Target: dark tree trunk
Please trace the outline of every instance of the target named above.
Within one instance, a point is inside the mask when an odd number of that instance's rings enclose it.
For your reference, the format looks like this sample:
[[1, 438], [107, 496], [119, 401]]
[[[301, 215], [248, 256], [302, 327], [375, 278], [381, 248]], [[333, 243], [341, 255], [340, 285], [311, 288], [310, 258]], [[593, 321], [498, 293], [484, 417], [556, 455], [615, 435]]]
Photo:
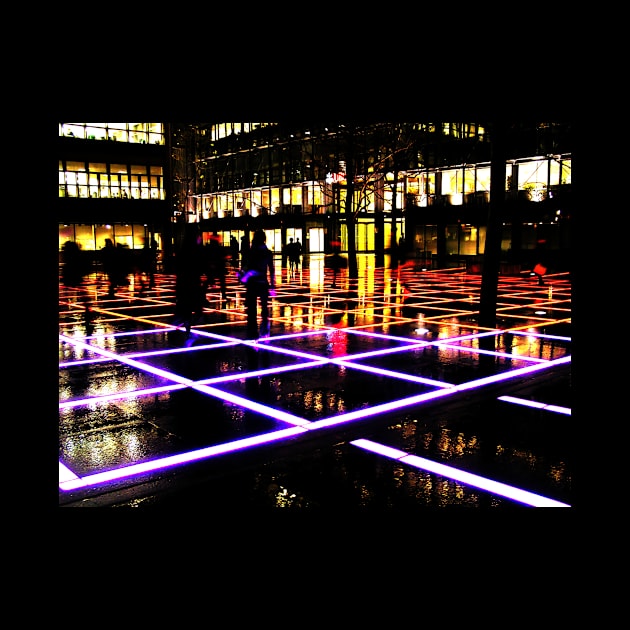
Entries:
[[[496, 328], [496, 308], [500, 262], [502, 227], [505, 205], [506, 154], [505, 149], [505, 138], [506, 130], [504, 124], [500, 122], [491, 125], [491, 150], [490, 199], [480, 294], [479, 317], [479, 328]], [[495, 340], [492, 336], [480, 338], [480, 345], [485, 349], [495, 350]]]
[[355, 224], [356, 220], [354, 206], [354, 192], [355, 186], [354, 182], [356, 166], [354, 160], [354, 154], [352, 146], [353, 140], [351, 132], [348, 137], [347, 153], [346, 158], [346, 176], [347, 182], [345, 202], [345, 214], [347, 233], [348, 257], [348, 277], [352, 279], [358, 278], [358, 267], [356, 251], [356, 233]]

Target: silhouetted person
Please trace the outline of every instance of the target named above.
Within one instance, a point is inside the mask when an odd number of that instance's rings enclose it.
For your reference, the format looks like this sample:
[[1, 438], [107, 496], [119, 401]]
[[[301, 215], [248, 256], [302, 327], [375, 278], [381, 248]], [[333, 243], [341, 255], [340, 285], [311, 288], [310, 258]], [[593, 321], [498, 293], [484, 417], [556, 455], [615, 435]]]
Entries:
[[207, 291], [210, 286], [215, 286], [218, 280], [223, 300], [227, 300], [226, 279], [226, 268], [225, 257], [222, 246], [220, 245], [218, 235], [214, 234], [203, 248], [203, 258], [205, 279], [202, 286], [202, 300], [206, 301], [206, 295]]
[[104, 272], [108, 280], [108, 296], [113, 298], [117, 283], [117, 276], [119, 275], [117, 272], [117, 252], [112, 240], [108, 238], [105, 240], [105, 244], [101, 251], [101, 258]]
[[92, 314], [89, 301], [86, 294], [85, 296], [81, 289], [85, 275], [90, 272], [84, 252], [82, 252], [79, 245], [74, 241], [66, 241], [63, 246], [63, 256], [62, 281], [65, 286], [76, 289], [76, 294], [77, 302], [84, 304], [84, 320], [89, 329], [91, 328]]
[[142, 294], [147, 288], [151, 289], [154, 288], [154, 278], [157, 256], [157, 244], [154, 240], [150, 241], [147, 239], [142, 250], [141, 250], [139, 254], [138, 269], [137, 267], [141, 287], [140, 294]]
[[547, 272], [548, 265], [547, 260], [546, 243], [546, 239], [538, 239], [536, 247], [536, 254], [537, 264], [533, 267], [533, 272], [537, 277], [539, 286], [544, 286], [545, 284], [543, 277]]
[[239, 245], [238, 241], [234, 235], [231, 235], [230, 240], [230, 250], [231, 256], [232, 266], [238, 267], [239, 263]]
[[331, 241], [332, 254], [326, 256], [325, 261], [325, 266], [333, 270], [333, 279], [332, 288], [336, 288], [337, 275], [340, 269], [347, 267], [347, 260], [339, 254], [341, 244], [340, 241]]
[[295, 257], [298, 270], [301, 262], [301, 257], [303, 253], [303, 248], [299, 238], [296, 238], [295, 245]]
[[240, 255], [241, 253], [241, 268], [246, 270], [247, 264], [247, 258], [249, 253], [250, 247], [250, 242], [247, 233], [241, 237]]
[[102, 251], [103, 268], [108, 278], [109, 286], [108, 297], [114, 297], [116, 288], [128, 286], [129, 282], [128, 276], [132, 272], [132, 268], [130, 251], [120, 243], [115, 246], [110, 238], [105, 239], [105, 246]]
[[86, 269], [85, 268], [83, 253], [78, 244], [74, 241], [66, 241], [63, 246], [63, 256], [62, 281], [65, 286], [77, 288], [82, 284]]
[[[266, 244], [266, 237], [264, 231], [258, 230], [254, 233], [247, 261], [247, 266], [242, 280], [246, 286], [247, 338], [252, 339], [269, 336], [270, 332], [268, 303], [270, 295], [275, 295], [275, 272], [273, 254]], [[258, 328], [257, 315], [258, 300], [260, 300], [260, 307], [261, 321], [260, 328]]]
[[176, 283], [175, 287], [176, 301], [174, 325], [184, 325], [188, 336], [190, 334], [193, 316], [200, 315], [203, 307], [202, 300], [202, 285], [201, 278], [203, 267], [201, 237], [193, 230], [186, 232], [182, 243], [175, 257], [175, 267]]
[[298, 241], [294, 242], [294, 238], [290, 238], [288, 243], [286, 247], [286, 252], [289, 264], [289, 269], [290, 273], [298, 272], [299, 268], [301, 249], [301, 245]]

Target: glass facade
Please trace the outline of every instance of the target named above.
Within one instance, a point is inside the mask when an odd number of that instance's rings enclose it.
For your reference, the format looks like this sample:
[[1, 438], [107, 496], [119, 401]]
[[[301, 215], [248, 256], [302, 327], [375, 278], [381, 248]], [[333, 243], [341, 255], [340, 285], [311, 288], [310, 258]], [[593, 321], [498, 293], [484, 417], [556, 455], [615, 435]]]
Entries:
[[[202, 235], [218, 234], [225, 245], [233, 234], [239, 239], [251, 230], [251, 220], [265, 227], [270, 247], [278, 254], [289, 237], [300, 238], [307, 253], [325, 252], [332, 237], [341, 241], [343, 251], [348, 247], [348, 225], [353, 224], [356, 252], [376, 252], [404, 241], [408, 253], [423, 258], [440, 253], [452, 256], [478, 256], [484, 253], [490, 186], [489, 134], [479, 123], [433, 123], [377, 124], [349, 131], [341, 124], [334, 128], [296, 129], [274, 122], [230, 122], [172, 126], [162, 123], [59, 123], [59, 136], [110, 143], [167, 145], [167, 132], [174, 147], [162, 164], [142, 163], [135, 155], [127, 160], [109, 158], [77, 160], [66, 156], [59, 160], [59, 198], [162, 201], [171, 208], [169, 220], [175, 227], [183, 223], [199, 223]], [[556, 132], [554, 125], [539, 125], [535, 131], [538, 155], [521, 155], [506, 160], [505, 182], [506, 200], [529, 204], [507, 213], [501, 250], [508, 253], [514, 246], [512, 219], [520, 222], [517, 247], [527, 250], [536, 247], [545, 231], [545, 242], [562, 244], [566, 239], [557, 228], [570, 213], [562, 203], [571, 187], [571, 152], [560, 152], [548, 152], [540, 138]], [[105, 221], [91, 224], [87, 221], [60, 228], [60, 246], [69, 228], [87, 249], [97, 248], [107, 230]], [[136, 249], [152, 226], [133, 220], [127, 233], [124, 221], [112, 222], [115, 238]]]
[[150, 144], [158, 144], [163, 145], [165, 141], [163, 123], [59, 123], [59, 136], [81, 139], [117, 141], [127, 143]]

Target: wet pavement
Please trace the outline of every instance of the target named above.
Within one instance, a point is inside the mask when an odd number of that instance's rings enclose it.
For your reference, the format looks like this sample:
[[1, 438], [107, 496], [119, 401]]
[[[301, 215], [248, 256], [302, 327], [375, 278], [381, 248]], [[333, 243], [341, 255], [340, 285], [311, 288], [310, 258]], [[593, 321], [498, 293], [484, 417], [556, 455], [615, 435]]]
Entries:
[[551, 274], [543, 287], [527, 272], [499, 278], [496, 329], [481, 329], [477, 322], [481, 276], [460, 269], [423, 270], [419, 267], [375, 267], [373, 255], [359, 255], [359, 279], [351, 283], [344, 268], [335, 278], [316, 254], [294, 275], [277, 263], [277, 295], [271, 302], [271, 337], [255, 341], [247, 340], [243, 289], [233, 268], [228, 274], [228, 301], [221, 300], [219, 287], [210, 288], [203, 316], [193, 326], [191, 337], [174, 325], [174, 276], [158, 273], [154, 288], [143, 292], [135, 281], [109, 298], [106, 278], [92, 273], [80, 289], [59, 286], [59, 506], [66, 507], [202, 508], [208, 512], [286, 509], [416, 511], [443, 507], [502, 508], [574, 506], [572, 482], [574, 428], [571, 422], [571, 287], [569, 273]]

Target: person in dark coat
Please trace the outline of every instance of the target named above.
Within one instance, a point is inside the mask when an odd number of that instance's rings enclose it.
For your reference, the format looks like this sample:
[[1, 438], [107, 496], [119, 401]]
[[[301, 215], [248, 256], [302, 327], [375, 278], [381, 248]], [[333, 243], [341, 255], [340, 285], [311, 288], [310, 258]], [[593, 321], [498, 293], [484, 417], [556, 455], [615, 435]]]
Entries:
[[85, 269], [83, 253], [77, 243], [69, 240], [64, 243], [62, 261], [63, 259], [62, 278], [63, 284], [68, 287], [72, 287], [77, 288], [82, 284], [85, 273]]
[[227, 300], [226, 275], [226, 264], [224, 251], [220, 244], [218, 235], [214, 234], [203, 248], [204, 271], [205, 277], [202, 288], [202, 300], [206, 302], [206, 294], [210, 286], [215, 286], [218, 281], [223, 300]]
[[139, 260], [137, 269], [140, 286], [140, 295], [142, 295], [146, 289], [153, 289], [155, 282], [155, 273], [157, 254], [157, 244], [154, 240], [150, 241], [147, 238], [142, 249], [139, 254]]
[[247, 258], [250, 248], [250, 243], [249, 238], [247, 233], [241, 237], [240, 256], [241, 254], [241, 268], [246, 269], [247, 265]]
[[188, 335], [190, 335], [193, 317], [201, 315], [203, 307], [202, 282], [201, 278], [203, 271], [203, 255], [200, 235], [191, 230], [186, 233], [181, 246], [175, 256], [175, 268], [176, 282], [175, 289], [176, 299], [174, 324], [178, 326], [183, 325]]
[[93, 316], [89, 299], [87, 293], [83, 291], [82, 287], [84, 278], [90, 271], [88, 263], [85, 254], [80, 247], [75, 241], [67, 241], [63, 246], [63, 252], [62, 259], [63, 263], [62, 274], [62, 282], [66, 287], [70, 287], [76, 290], [76, 298], [78, 303], [82, 303], [84, 308], [84, 319], [85, 323], [88, 328], [88, 334], [91, 334], [91, 327]]
[[231, 263], [233, 267], [238, 267], [239, 263], [239, 245], [238, 241], [234, 235], [231, 235], [230, 240], [230, 247]]
[[[264, 231], [258, 230], [254, 233], [247, 261], [247, 268], [241, 280], [246, 286], [246, 295], [245, 299], [247, 316], [247, 339], [253, 339], [270, 336], [269, 316], [269, 296], [275, 295], [275, 271], [273, 253], [266, 245], [266, 237]], [[258, 329], [257, 310], [259, 299], [260, 303], [261, 324]]]

